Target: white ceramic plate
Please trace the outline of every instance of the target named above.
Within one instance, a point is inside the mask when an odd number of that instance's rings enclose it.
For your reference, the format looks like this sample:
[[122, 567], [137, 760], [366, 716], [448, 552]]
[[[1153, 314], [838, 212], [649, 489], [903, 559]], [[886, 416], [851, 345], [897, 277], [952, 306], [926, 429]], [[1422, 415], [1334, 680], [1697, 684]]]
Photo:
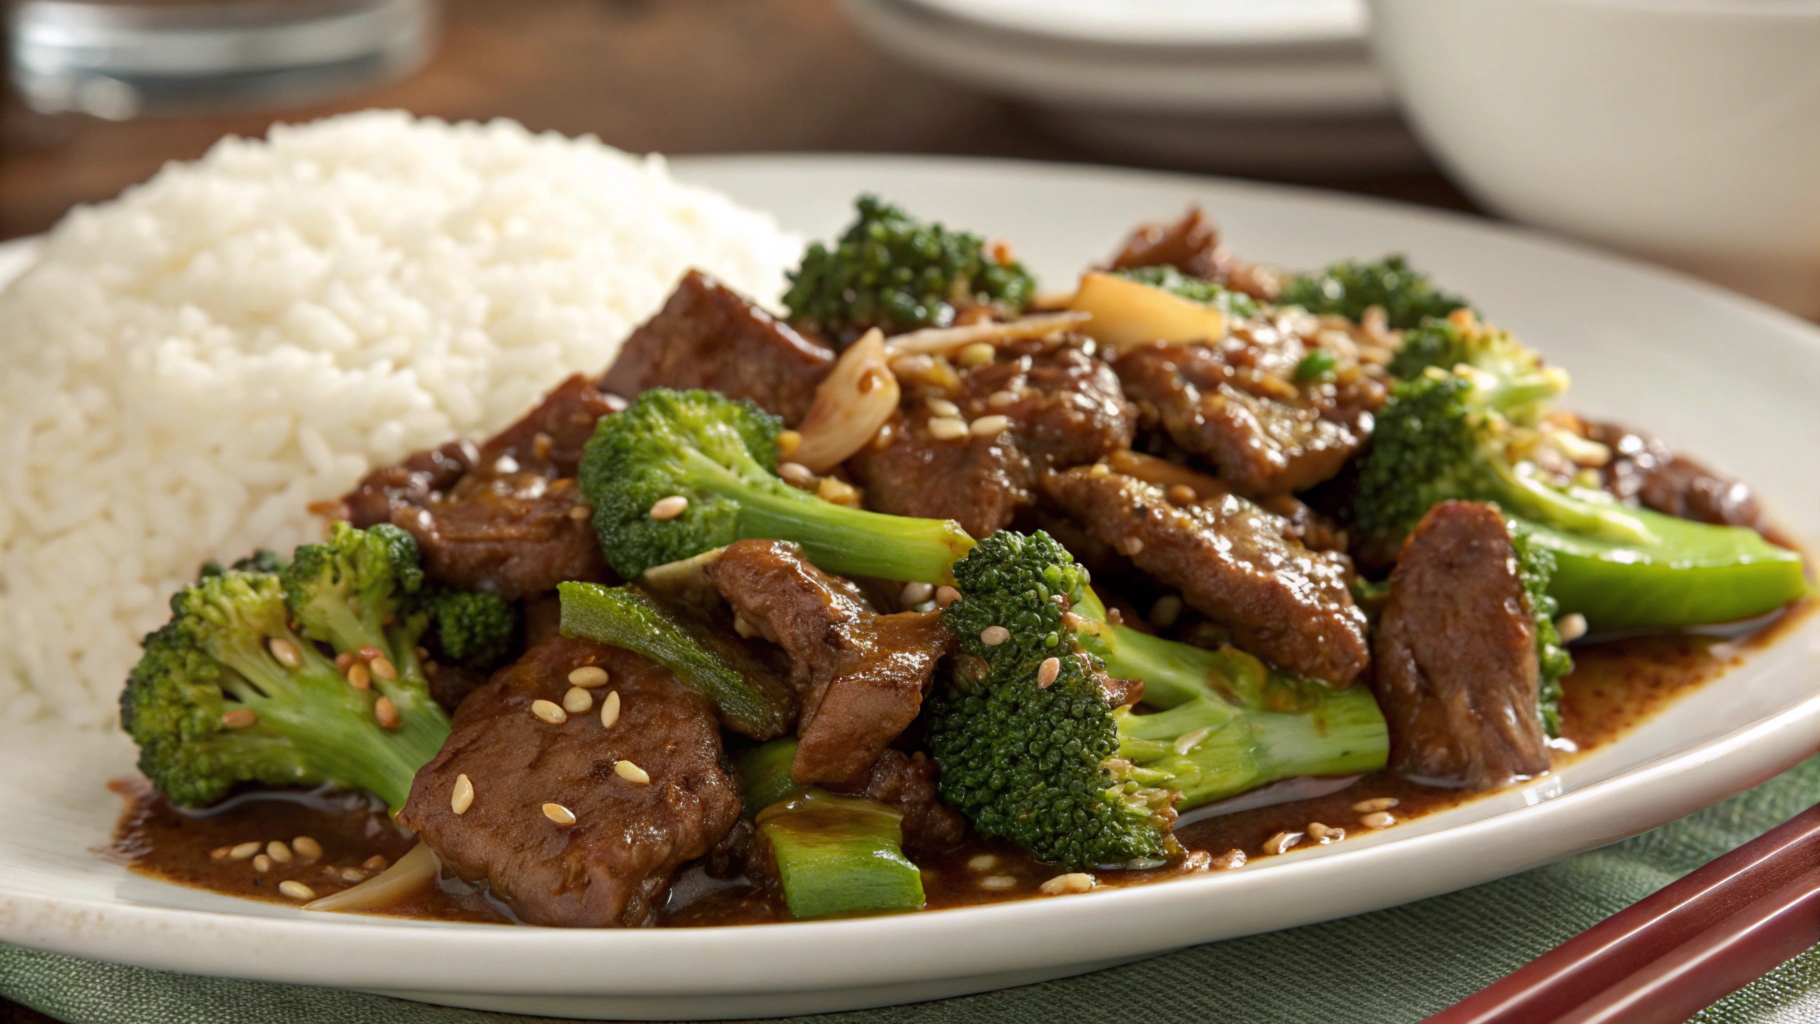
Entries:
[[[122, 736], [77, 734], [43, 724], [0, 737], [0, 941], [165, 969], [381, 991], [429, 1001], [511, 1011], [606, 1018], [728, 1018], [822, 1011], [927, 999], [1071, 974], [1173, 948], [1363, 912], [1479, 883], [1631, 835], [1687, 814], [1782, 771], [1820, 746], [1820, 698], [1812, 676], [1820, 638], [1818, 615], [1738, 670], [1684, 699], [1630, 735], [1548, 778], [1408, 825], [1228, 871], [1146, 887], [898, 917], [716, 929], [564, 931], [314, 915], [149, 881], [95, 856], [119, 810], [104, 782], [131, 769], [132, 751]], [[1007, 238], [1049, 283], [1064, 283], [1087, 262], [1102, 258], [1135, 222], [1172, 215], [1196, 200], [1218, 217], [1238, 252], [1295, 267], [1401, 250], [1575, 372], [1578, 407], [1659, 430], [1673, 443], [1751, 480], [1799, 537], [1820, 538], [1820, 477], [1807, 454], [1820, 447], [1820, 329], [1697, 282], [1510, 229], [1444, 214], [1313, 192], [1186, 177], [1010, 163], [920, 159], [742, 158], [677, 161], [681, 176], [720, 188], [810, 236], [829, 236], [846, 221], [848, 197], [864, 189], [895, 198], [919, 213]]]
[[1084, 42], [1173, 46], [1235, 47], [1261, 45], [1316, 44], [1362, 40], [1368, 16], [1361, 0], [1132, 0], [908, 0], [956, 18], [1011, 31]]

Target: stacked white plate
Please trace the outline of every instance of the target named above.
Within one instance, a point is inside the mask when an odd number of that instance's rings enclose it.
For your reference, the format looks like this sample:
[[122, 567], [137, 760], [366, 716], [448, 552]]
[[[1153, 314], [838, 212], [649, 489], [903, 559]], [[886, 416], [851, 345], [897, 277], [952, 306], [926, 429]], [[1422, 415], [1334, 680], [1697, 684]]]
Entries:
[[1371, 62], [1363, 0], [845, 0], [850, 18], [876, 45], [909, 64], [1028, 103], [1052, 126], [1109, 152], [1234, 171], [1328, 173], [1381, 171], [1420, 165], [1421, 153], [1398, 119], [1390, 90]]

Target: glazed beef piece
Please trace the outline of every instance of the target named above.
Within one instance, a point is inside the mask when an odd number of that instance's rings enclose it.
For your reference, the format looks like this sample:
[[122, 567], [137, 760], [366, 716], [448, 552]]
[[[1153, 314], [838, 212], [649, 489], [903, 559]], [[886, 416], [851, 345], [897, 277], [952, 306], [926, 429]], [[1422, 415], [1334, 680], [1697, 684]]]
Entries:
[[913, 855], [940, 853], [959, 845], [966, 837], [966, 822], [963, 816], [940, 802], [937, 788], [938, 768], [922, 752], [908, 754], [894, 748], [885, 750], [865, 774], [844, 785], [827, 787], [836, 792], [869, 798], [892, 806], [904, 815], [902, 825], [905, 850]]
[[1369, 433], [1372, 415], [1388, 395], [1380, 371], [1356, 360], [1345, 347], [1321, 349], [1334, 357], [1333, 379], [1297, 380], [1296, 369], [1312, 349], [1295, 335], [1269, 327], [1244, 328], [1217, 345], [1143, 344], [1124, 348], [1112, 362], [1128, 396], [1137, 404], [1145, 429], [1160, 429], [1178, 448], [1206, 460], [1232, 488], [1247, 497], [1264, 498], [1305, 489], [1334, 477], [1362, 445]]
[[1534, 627], [1504, 521], [1493, 506], [1458, 501], [1439, 504], [1429, 511], [1403, 545], [1376, 635], [1374, 691], [1390, 726], [1392, 769], [1422, 784], [1482, 790], [1546, 772], [1551, 761], [1538, 711], [1539, 672]]
[[[713, 849], [739, 820], [741, 804], [737, 783], [722, 766], [721, 734], [709, 703], [659, 666], [620, 649], [559, 637], [529, 651], [461, 705], [442, 751], [419, 771], [399, 820], [434, 850], [448, 872], [487, 891], [528, 924], [582, 927], [650, 925], [678, 866]], [[594, 691], [598, 702], [611, 690], [620, 694], [620, 717], [610, 730], [595, 713], [576, 714], [560, 725], [550, 725], [530, 712], [533, 700], [562, 701], [572, 669], [595, 664], [609, 671], [608, 689]], [[457, 778], [465, 774], [474, 786], [473, 803], [460, 815], [450, 805]], [[649, 775], [646, 784], [625, 779], [615, 770], [623, 760]], [[571, 811], [575, 823], [559, 824], [544, 812], [546, 803]]]
[[[866, 490], [867, 507], [890, 514], [953, 520], [979, 538], [1011, 525], [1020, 510], [1034, 503], [1036, 484], [1045, 472], [1087, 463], [1132, 444], [1136, 424], [1134, 410], [1122, 395], [1117, 375], [1082, 344], [1074, 341], [1031, 340], [1001, 348], [997, 360], [960, 372], [957, 386], [941, 388], [905, 382], [903, 412], [887, 429], [882, 443], [867, 446], [846, 464]], [[1007, 428], [989, 437], [936, 438], [929, 430], [930, 420], [954, 416], [941, 403], [951, 401], [967, 424], [993, 415], [1006, 417]]]
[[540, 405], [479, 448], [466, 441], [414, 456], [403, 465], [374, 471], [344, 501], [355, 526], [390, 522], [410, 532], [422, 548], [426, 577], [445, 586], [490, 592], [511, 599], [540, 594], [566, 580], [607, 581], [609, 577], [574, 477], [581, 453], [599, 418], [624, 408], [624, 401], [603, 394], [581, 376], [572, 376], [550, 393]]
[[1227, 630], [1237, 645], [1288, 670], [1346, 687], [1364, 670], [1369, 659], [1365, 615], [1355, 606], [1347, 585], [1351, 567], [1343, 553], [1311, 551], [1286, 536], [1287, 523], [1253, 503], [1232, 495], [1204, 503], [1187, 494], [1179, 505], [1159, 486], [1097, 466], [1077, 468], [1045, 479], [1044, 491], [1076, 524], [1164, 584], [1180, 591], [1184, 602]]
[[812, 406], [816, 387], [833, 366], [834, 352], [823, 345], [809, 340], [704, 273], [691, 270], [678, 284], [661, 311], [627, 338], [599, 386], [604, 392], [631, 397], [653, 387], [712, 390], [736, 399], [749, 399], [795, 426]]
[[1761, 530], [1767, 525], [1755, 496], [1747, 484], [1716, 474], [1690, 459], [1678, 455], [1659, 438], [1612, 424], [1585, 423], [1585, 436], [1612, 449], [1613, 460], [1599, 471], [1602, 487], [1622, 500], [1677, 517], [1720, 525], [1737, 525]]
[[859, 780], [916, 717], [939, 660], [952, 650], [954, 641], [935, 612], [876, 616], [849, 583], [815, 569], [794, 544], [749, 539], [729, 545], [705, 572], [748, 629], [781, 646], [790, 658], [792, 677], [803, 697], [797, 729], [799, 743], [791, 774], [796, 783], [849, 783]]
[[1111, 269], [1136, 269], [1154, 266], [1172, 266], [1185, 275], [1216, 282], [1266, 301], [1275, 301], [1283, 285], [1276, 272], [1241, 261], [1220, 244], [1217, 226], [1196, 206], [1191, 206], [1181, 218], [1171, 223], [1142, 225], [1129, 236], [1111, 264]]

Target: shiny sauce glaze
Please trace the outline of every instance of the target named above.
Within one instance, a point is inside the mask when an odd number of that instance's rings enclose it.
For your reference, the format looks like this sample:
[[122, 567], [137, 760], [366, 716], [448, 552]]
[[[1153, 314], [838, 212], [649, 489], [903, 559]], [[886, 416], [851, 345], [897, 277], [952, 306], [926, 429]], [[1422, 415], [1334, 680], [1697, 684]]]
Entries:
[[[141, 778], [112, 784], [128, 804], [107, 854], [145, 875], [227, 894], [296, 905], [302, 900], [279, 891], [282, 881], [300, 881], [317, 897], [347, 888], [410, 850], [415, 840], [392, 824], [383, 809], [362, 795], [250, 794], [200, 813], [173, 809]], [[1557, 767], [1630, 731], [1685, 693], [1737, 666], [1753, 651], [1769, 645], [1812, 610], [1814, 602], [1802, 602], [1745, 635], [1678, 634], [1632, 637], [1578, 645], [1575, 671], [1565, 680]], [[1186, 873], [1226, 869], [1266, 856], [1289, 855], [1459, 805], [1481, 795], [1418, 786], [1381, 772], [1327, 795], [1222, 815], [1180, 827], [1176, 835], [1193, 854], [1183, 863], [1149, 871], [1105, 871], [1094, 874], [1100, 886], [1144, 884]], [[919, 860], [930, 910], [1029, 898], [1058, 872], [1006, 843], [978, 839], [946, 854]], [[776, 893], [750, 881], [711, 878], [697, 864], [681, 872], [659, 920], [666, 926], [714, 926], [763, 923], [790, 919]], [[507, 923], [510, 917], [483, 895], [451, 879], [383, 912], [387, 916]], [[291, 860], [273, 858], [269, 844], [282, 843]]]

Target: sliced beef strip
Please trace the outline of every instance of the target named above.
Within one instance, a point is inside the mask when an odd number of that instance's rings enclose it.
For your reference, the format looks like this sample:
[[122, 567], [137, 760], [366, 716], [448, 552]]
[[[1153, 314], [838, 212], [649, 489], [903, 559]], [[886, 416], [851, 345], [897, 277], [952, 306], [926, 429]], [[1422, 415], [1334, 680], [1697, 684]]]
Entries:
[[[445, 870], [488, 891], [525, 923], [583, 927], [650, 925], [678, 866], [713, 849], [739, 820], [741, 804], [737, 783], [722, 766], [720, 731], [709, 703], [656, 664], [620, 649], [559, 637], [530, 650], [462, 704], [442, 751], [419, 771], [399, 821], [435, 850]], [[571, 671], [586, 664], [604, 667], [621, 699], [620, 718], [610, 730], [593, 714], [576, 715], [561, 725], [549, 725], [529, 712], [534, 699], [561, 701]], [[466, 774], [474, 786], [474, 801], [462, 815], [453, 812], [450, 796], [458, 776]], [[616, 763], [631, 761], [649, 775], [648, 785], [631, 782], [615, 773]], [[560, 804], [576, 816], [574, 825], [558, 825], [541, 810], [546, 803]]]
[[1423, 784], [1482, 790], [1546, 772], [1551, 761], [1537, 707], [1539, 679], [1534, 630], [1512, 546], [1501, 515], [1490, 505], [1456, 501], [1439, 504], [1427, 513], [1405, 543], [1393, 574], [1376, 638], [1374, 690], [1391, 729], [1391, 769]]
[[794, 544], [747, 539], [728, 546], [706, 570], [708, 577], [746, 623], [787, 651], [803, 698], [792, 777], [798, 784], [850, 782], [860, 777], [916, 717], [939, 660], [952, 650], [953, 640], [935, 612], [875, 616], [849, 583], [815, 569]]
[[867, 772], [845, 784], [827, 787], [836, 792], [866, 797], [892, 806], [904, 815], [902, 825], [905, 850], [913, 855], [936, 854], [958, 846], [966, 837], [966, 820], [961, 814], [940, 802], [937, 789], [938, 768], [922, 752], [906, 753], [893, 747], [883, 751]]
[[615, 361], [600, 382], [601, 390], [630, 398], [653, 387], [712, 390], [736, 399], [750, 399], [793, 426], [802, 420], [813, 403], [815, 388], [833, 367], [834, 351], [799, 334], [706, 274], [691, 270], [678, 284], [662, 309], [626, 339]]
[[1619, 499], [1670, 515], [1711, 524], [1744, 526], [1761, 530], [1767, 525], [1753, 491], [1746, 484], [1718, 474], [1678, 454], [1659, 438], [1614, 424], [1585, 423], [1584, 436], [1610, 448], [1614, 459], [1600, 471], [1601, 485]]
[[1221, 245], [1217, 227], [1198, 206], [1190, 206], [1181, 218], [1173, 222], [1140, 225], [1127, 239], [1111, 264], [1111, 269], [1136, 269], [1154, 266], [1172, 266], [1185, 275], [1219, 283], [1265, 301], [1274, 301], [1281, 292], [1282, 282], [1274, 271], [1242, 261]]
[[1311, 551], [1287, 537], [1282, 519], [1235, 495], [1215, 501], [1174, 504], [1161, 487], [1098, 466], [1077, 468], [1045, 479], [1045, 494], [1091, 535], [1129, 557], [1136, 566], [1181, 593], [1184, 602], [1227, 629], [1237, 645], [1282, 667], [1341, 687], [1350, 684], [1367, 665], [1366, 620], [1349, 593], [1350, 563], [1342, 553]]
[[479, 449], [469, 440], [449, 442], [439, 448], [416, 452], [399, 465], [378, 468], [368, 473], [351, 493], [342, 499], [345, 516], [352, 525], [363, 529], [377, 524], [390, 522], [394, 508], [420, 506], [432, 496], [448, 490], [479, 461]]
[[1176, 446], [1209, 462], [1229, 485], [1246, 497], [1263, 498], [1308, 488], [1334, 477], [1362, 445], [1386, 393], [1380, 369], [1358, 362], [1344, 346], [1322, 349], [1335, 357], [1333, 379], [1296, 380], [1295, 370], [1313, 349], [1295, 334], [1272, 327], [1243, 328], [1216, 345], [1151, 343], [1126, 347], [1112, 361], [1127, 394], [1138, 406], [1143, 427], [1162, 430]]
[[[866, 505], [877, 512], [925, 518], [952, 519], [976, 537], [1010, 526], [1020, 510], [1035, 502], [1035, 484], [1044, 472], [1086, 463], [1131, 445], [1136, 428], [1135, 411], [1124, 398], [1116, 374], [1081, 341], [1030, 340], [1004, 347], [996, 360], [963, 371], [955, 388], [937, 391], [907, 388], [903, 411], [879, 440], [848, 461], [849, 472], [866, 488]], [[1007, 429], [993, 436], [939, 439], [929, 434], [928, 422], [939, 415], [928, 405], [931, 398], [953, 402], [967, 423], [998, 414], [1009, 420]]]

